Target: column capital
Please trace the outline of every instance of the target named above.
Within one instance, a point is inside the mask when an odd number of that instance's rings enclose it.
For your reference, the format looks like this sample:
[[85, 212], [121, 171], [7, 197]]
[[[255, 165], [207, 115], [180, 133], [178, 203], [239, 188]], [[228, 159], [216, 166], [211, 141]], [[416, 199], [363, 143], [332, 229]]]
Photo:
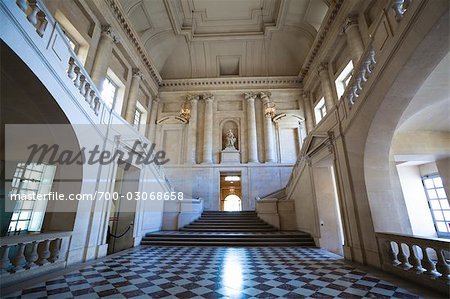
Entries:
[[107, 37], [113, 40], [114, 43], [119, 43], [120, 39], [116, 32], [115, 32], [111, 26], [112, 25], [106, 24], [108, 25], [102, 25], [101, 28], [101, 33], [102, 35]]
[[245, 100], [255, 100], [257, 96], [257, 93], [251, 92], [247, 92], [243, 94], [245, 95], [244, 96]]
[[309, 99], [311, 92], [307, 90], [306, 90], [302, 92], [301, 95], [303, 99]]
[[199, 95], [193, 95], [189, 94], [186, 96], [186, 100], [191, 102], [198, 101], [200, 97]]
[[134, 77], [138, 78], [142, 80], [143, 75], [142, 71], [138, 68], [133, 68], [132, 71], [132, 77]]
[[272, 100], [270, 98], [271, 96], [271, 92], [269, 91], [265, 92], [260, 92], [259, 95], [261, 99], [264, 104]]
[[214, 101], [214, 95], [210, 94], [205, 94], [202, 96], [203, 100], [205, 100], [206, 102], [210, 102]]
[[319, 64], [317, 68], [317, 73], [319, 76], [328, 75], [327, 70], [328, 72], [328, 64], [327, 62], [323, 62]]
[[156, 97], [151, 101], [154, 103], [159, 103], [160, 102], [160, 98], [158, 96]]
[[358, 26], [358, 21], [357, 16], [348, 16], [345, 20], [343, 25], [342, 32], [343, 33], [345, 34], [349, 28], [356, 26]]

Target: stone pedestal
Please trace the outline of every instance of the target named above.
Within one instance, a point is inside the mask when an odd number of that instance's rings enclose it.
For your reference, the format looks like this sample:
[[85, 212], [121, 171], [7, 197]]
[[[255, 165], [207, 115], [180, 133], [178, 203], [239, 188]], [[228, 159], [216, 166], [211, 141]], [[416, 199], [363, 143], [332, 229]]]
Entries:
[[237, 149], [233, 148], [225, 148], [221, 153], [221, 164], [233, 164], [240, 163], [240, 153]]

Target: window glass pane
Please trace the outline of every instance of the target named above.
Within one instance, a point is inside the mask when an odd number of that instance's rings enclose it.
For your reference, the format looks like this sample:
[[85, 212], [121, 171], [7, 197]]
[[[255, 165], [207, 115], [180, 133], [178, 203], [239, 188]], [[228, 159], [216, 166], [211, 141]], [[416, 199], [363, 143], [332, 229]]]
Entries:
[[450, 209], [450, 207], [449, 203], [447, 199], [442, 199], [440, 200], [441, 208], [444, 209]]
[[437, 230], [440, 232], [447, 232], [447, 224], [446, 226], [445, 222], [436, 222]]
[[19, 221], [18, 220], [16, 229], [19, 230], [26, 230], [28, 225], [28, 221]]
[[34, 205], [35, 202], [33, 201], [23, 201], [22, 208], [23, 209], [32, 209]]
[[435, 189], [429, 189], [428, 191], [427, 189], [428, 195], [428, 196], [430, 199], [434, 199], [438, 198]]
[[111, 79], [107, 77], [103, 82], [101, 96], [102, 94], [102, 98], [109, 107], [113, 107], [113, 106], [117, 91], [117, 86], [113, 83]]
[[450, 211], [443, 211], [444, 216], [445, 220], [446, 220], [450, 221]]
[[443, 186], [441, 177], [435, 177], [437, 178], [433, 178], [433, 181], [436, 188], [444, 187]]
[[431, 209], [434, 210], [439, 210], [441, 209], [441, 205], [440, 207], [438, 200], [430, 200]]
[[433, 180], [431, 179], [425, 179], [424, 182], [426, 188], [429, 189], [434, 187], [433, 182]]
[[19, 216], [19, 220], [28, 220], [30, 218], [31, 214], [31, 212], [29, 211], [21, 211], [21, 212]]
[[434, 212], [433, 210], [433, 215], [434, 213], [435, 220], [440, 221], [444, 220], [444, 218], [442, 212], [440, 211], [435, 210]]
[[446, 196], [444, 188], [440, 188], [436, 189], [437, 194], [439, 198], [444, 199], [446, 198]]
[[20, 213], [13, 213], [12, 218], [10, 219], [14, 220], [18, 220], [19, 214]]

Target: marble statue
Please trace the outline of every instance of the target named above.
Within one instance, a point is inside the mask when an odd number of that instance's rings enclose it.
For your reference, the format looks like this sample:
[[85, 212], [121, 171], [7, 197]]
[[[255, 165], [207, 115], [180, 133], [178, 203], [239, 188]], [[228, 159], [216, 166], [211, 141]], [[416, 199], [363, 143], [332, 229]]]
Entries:
[[235, 145], [236, 139], [231, 129], [227, 132], [226, 137], [226, 148], [229, 148], [236, 149]]

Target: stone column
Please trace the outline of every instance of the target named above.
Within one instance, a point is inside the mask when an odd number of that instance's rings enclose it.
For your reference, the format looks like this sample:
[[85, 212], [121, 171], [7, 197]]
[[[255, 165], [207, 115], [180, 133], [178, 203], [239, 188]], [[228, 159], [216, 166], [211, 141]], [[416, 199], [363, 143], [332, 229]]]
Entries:
[[213, 162], [212, 159], [213, 132], [213, 107], [214, 95], [204, 95], [203, 98], [205, 101], [204, 130], [203, 151], [203, 157], [202, 164], [210, 164]]
[[157, 96], [152, 102], [150, 119], [149, 124], [149, 132], [147, 137], [151, 142], [155, 142], [156, 124], [158, 108], [159, 103], [160, 99]]
[[103, 25], [100, 39], [97, 48], [94, 61], [93, 67], [91, 73], [91, 77], [96, 87], [101, 91], [103, 81], [106, 76], [107, 70], [110, 63], [112, 52], [113, 44], [119, 42], [118, 36], [116, 34], [112, 29], [110, 25]]
[[327, 113], [331, 111], [335, 104], [333, 92], [333, 89], [332, 89], [328, 71], [328, 64], [326, 63], [321, 63], [318, 67], [317, 71], [321, 82], [321, 86], [323, 95], [324, 96]]
[[140, 82], [142, 78], [142, 73], [139, 69], [135, 68], [132, 71], [132, 78], [129, 95], [128, 94], [127, 108], [126, 106], [125, 120], [129, 122], [132, 126], [133, 125], [135, 112], [139, 93], [139, 88]]
[[191, 116], [189, 121], [188, 136], [189, 143], [188, 146], [187, 157], [186, 159], [187, 163], [196, 164], [196, 151], [197, 137], [196, 139], [197, 133], [197, 109], [199, 97], [198, 95], [193, 96], [189, 94], [188, 99], [189, 100], [191, 107]]
[[311, 93], [308, 91], [304, 91], [302, 95], [302, 105], [304, 113], [305, 121], [305, 125], [307, 134], [308, 134], [313, 130], [314, 126], [314, 122], [312, 106], [311, 101]]
[[257, 96], [254, 92], [249, 92], [244, 95], [247, 102], [247, 124], [248, 158], [248, 163], [258, 163], [257, 139], [256, 123], [255, 108], [255, 100]]
[[348, 17], [345, 22], [343, 28], [343, 32], [346, 36], [347, 44], [348, 45], [354, 67], [358, 64], [359, 60], [362, 55], [364, 51], [364, 46], [361, 35], [359, 29], [358, 22], [356, 17]]
[[[265, 157], [265, 162], [267, 163], [271, 163], [276, 162], [275, 156], [274, 139], [273, 125], [271, 116], [269, 115], [266, 116], [264, 112], [264, 108], [263, 109], [264, 125], [264, 135]], [[270, 98], [270, 94], [265, 92], [261, 92], [260, 95], [263, 105], [263, 107], [265, 107], [265, 105], [271, 101]]]

